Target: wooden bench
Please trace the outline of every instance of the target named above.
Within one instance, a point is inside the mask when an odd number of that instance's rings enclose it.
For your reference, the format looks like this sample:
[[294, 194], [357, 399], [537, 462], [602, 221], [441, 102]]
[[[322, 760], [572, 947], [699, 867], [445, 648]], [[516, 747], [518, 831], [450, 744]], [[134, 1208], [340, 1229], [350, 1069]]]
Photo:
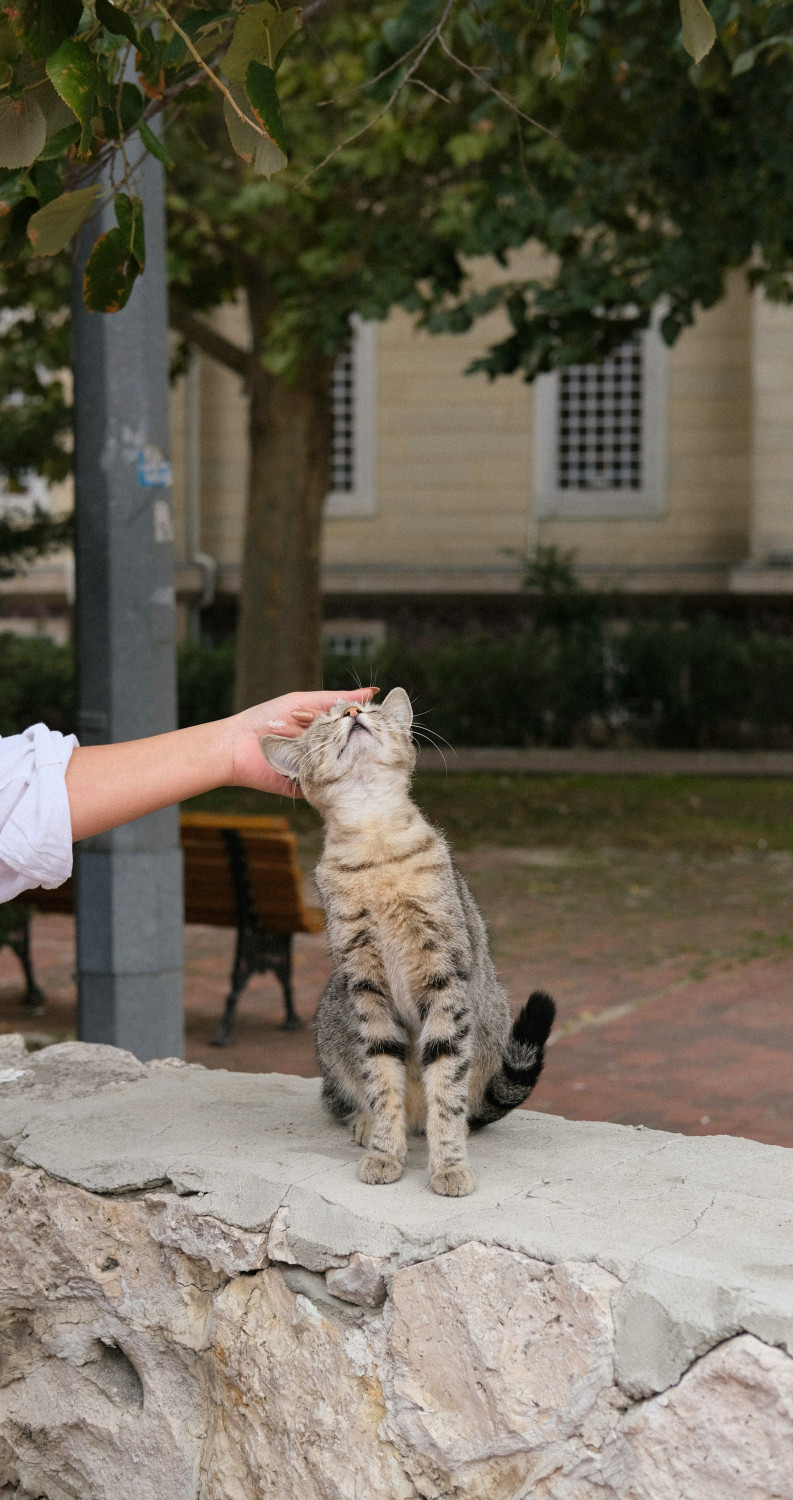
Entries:
[[[281, 982], [286, 1010], [284, 1025], [292, 1030], [302, 1024], [294, 1008], [292, 989], [292, 937], [295, 932], [317, 933], [324, 928], [324, 912], [304, 903], [296, 837], [285, 818], [198, 813], [181, 814], [180, 823], [184, 862], [185, 922], [236, 928], [237, 938], [228, 997], [213, 1043], [225, 1046], [231, 1038], [236, 1007], [241, 993], [252, 974], [272, 971]], [[27, 894], [18, 924], [10, 924], [7, 941], [22, 961], [28, 987], [24, 1002], [38, 1009], [44, 999], [34, 980], [30, 951], [29, 930], [30, 907], [43, 912], [72, 912], [75, 906], [72, 880], [52, 891], [36, 890]]]

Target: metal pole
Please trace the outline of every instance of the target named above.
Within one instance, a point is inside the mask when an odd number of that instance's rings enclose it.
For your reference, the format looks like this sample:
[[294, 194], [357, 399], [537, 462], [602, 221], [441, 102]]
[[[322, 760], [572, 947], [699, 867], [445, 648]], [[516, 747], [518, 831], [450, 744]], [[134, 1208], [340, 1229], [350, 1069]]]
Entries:
[[[146, 268], [123, 311], [113, 314], [89, 314], [82, 302], [82, 274], [95, 237], [115, 224], [111, 205], [79, 246], [73, 281], [73, 363], [75, 383], [76, 635], [78, 671], [78, 734], [83, 744], [119, 742], [173, 729], [176, 725], [175, 630], [168, 422], [167, 304], [163, 178], [161, 165], [147, 156], [138, 173], [145, 214]], [[78, 844], [75, 864], [80, 1038], [127, 1048], [142, 1059], [183, 1054], [182, 971], [182, 870], [177, 809], [172, 807]]]

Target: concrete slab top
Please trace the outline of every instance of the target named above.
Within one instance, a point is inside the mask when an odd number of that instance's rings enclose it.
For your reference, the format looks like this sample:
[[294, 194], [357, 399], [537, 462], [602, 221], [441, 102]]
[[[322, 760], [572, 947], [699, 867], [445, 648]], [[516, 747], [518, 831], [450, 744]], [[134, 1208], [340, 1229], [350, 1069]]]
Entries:
[[469, 1199], [437, 1198], [427, 1184], [425, 1142], [412, 1142], [404, 1176], [396, 1185], [375, 1188], [358, 1181], [358, 1151], [343, 1128], [328, 1120], [320, 1106], [318, 1081], [277, 1074], [249, 1075], [171, 1063], [141, 1064], [127, 1052], [69, 1042], [7, 1063], [0, 1049], [0, 1134], [8, 1158], [99, 1194], [128, 1194], [161, 1187], [183, 1196], [190, 1210], [247, 1229], [271, 1229], [271, 1255], [318, 1272], [343, 1263], [354, 1251], [386, 1259], [393, 1269], [476, 1240], [547, 1261], [595, 1261], [623, 1282], [616, 1309], [626, 1385], [658, 1389], [659, 1371], [645, 1368], [659, 1339], [687, 1357], [742, 1329], [793, 1351], [793, 1151], [732, 1137], [688, 1137], [610, 1124], [578, 1122], [521, 1111], [471, 1138], [469, 1154], [480, 1185]]

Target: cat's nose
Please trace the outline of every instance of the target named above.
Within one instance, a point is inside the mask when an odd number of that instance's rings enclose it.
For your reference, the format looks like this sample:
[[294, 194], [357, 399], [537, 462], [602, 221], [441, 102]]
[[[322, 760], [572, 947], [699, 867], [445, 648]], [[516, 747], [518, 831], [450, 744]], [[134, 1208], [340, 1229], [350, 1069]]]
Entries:
[[343, 711], [342, 717], [346, 717], [349, 716], [354, 718], [360, 713], [360, 708], [358, 704], [352, 703]]

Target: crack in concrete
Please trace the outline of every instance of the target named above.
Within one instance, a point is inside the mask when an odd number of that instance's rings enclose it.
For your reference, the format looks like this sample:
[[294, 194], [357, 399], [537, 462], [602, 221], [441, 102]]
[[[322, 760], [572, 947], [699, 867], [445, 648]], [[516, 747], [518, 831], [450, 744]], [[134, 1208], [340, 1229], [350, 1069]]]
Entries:
[[710, 1200], [699, 1212], [695, 1217], [693, 1224], [681, 1234], [653, 1246], [636, 1259], [633, 1269], [645, 1263], [648, 1257], [670, 1249], [688, 1239], [697, 1231], [708, 1212], [713, 1208], [719, 1196], [718, 1192], [714, 1192]]

